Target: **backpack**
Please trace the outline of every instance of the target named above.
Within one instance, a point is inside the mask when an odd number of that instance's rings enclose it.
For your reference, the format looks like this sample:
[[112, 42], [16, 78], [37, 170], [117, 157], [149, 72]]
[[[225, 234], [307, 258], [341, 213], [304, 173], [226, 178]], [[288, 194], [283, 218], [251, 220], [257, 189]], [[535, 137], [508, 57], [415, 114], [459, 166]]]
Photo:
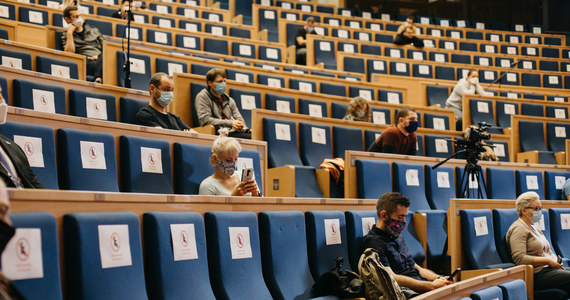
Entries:
[[315, 283], [313, 287], [319, 296], [334, 295], [343, 298], [356, 298], [364, 296], [364, 291], [363, 284], [357, 273], [348, 270], [342, 271], [343, 257], [336, 257], [336, 267], [330, 271], [323, 273]]
[[364, 284], [365, 288], [365, 298], [368, 300], [405, 300], [406, 298], [401, 288], [387, 269], [381, 264], [379, 257], [378, 252], [372, 248], [367, 248], [361, 256], [359, 261], [358, 268], [360, 274], [360, 278]]
[[344, 160], [341, 158], [335, 158], [333, 159], [324, 159], [321, 165], [320, 164], [320, 168], [327, 169], [329, 170], [329, 172], [335, 181], [336, 185], [344, 187]]

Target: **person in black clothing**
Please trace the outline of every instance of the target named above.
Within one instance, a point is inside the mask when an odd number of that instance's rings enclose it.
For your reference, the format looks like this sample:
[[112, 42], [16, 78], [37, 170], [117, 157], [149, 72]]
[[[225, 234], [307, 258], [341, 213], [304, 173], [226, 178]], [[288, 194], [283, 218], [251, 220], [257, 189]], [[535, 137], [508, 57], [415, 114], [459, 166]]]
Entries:
[[[20, 146], [10, 139], [0, 134], [0, 177], [7, 187], [30, 188], [35, 188], [42, 189], [43, 187], [30, 166], [27, 156]], [[0, 124], [4, 124], [6, 121], [7, 105], [1, 93], [2, 89], [0, 88], [0, 115]]]
[[123, 0], [121, 4], [121, 5], [120, 9], [113, 13], [111, 17], [115, 18], [124, 19], [126, 20], [129, 15], [132, 22], [134, 19], [134, 18], [132, 14], [129, 14], [129, 8], [135, 8], [131, 6], [131, 2], [128, 0]]
[[306, 25], [303, 27], [298, 29], [295, 40], [296, 46], [296, 63], [300, 65], [306, 65], [306, 34], [316, 34], [315, 29], [315, 21], [313, 17], [309, 17], [306, 21]]
[[415, 33], [412, 27], [408, 27], [404, 29], [404, 31], [399, 34], [396, 35], [394, 42], [394, 44], [401, 45], [405, 45], [410, 44], [414, 46], [419, 48], [424, 47], [424, 45], [423, 40], [415, 36]]
[[149, 85], [149, 92], [151, 97], [149, 105], [142, 108], [136, 113], [136, 123], [140, 125], [169, 129], [195, 132], [176, 115], [166, 111], [168, 106], [172, 101], [173, 98], [174, 82], [166, 73], [158, 72], [152, 76]]
[[377, 202], [376, 207], [378, 217], [377, 222], [363, 239], [361, 252], [369, 248], [376, 250], [379, 255], [380, 261], [388, 270], [402, 289], [405, 290], [406, 296], [411, 296], [439, 288], [454, 283], [449, 277], [441, 276], [430, 270], [419, 266], [415, 262], [401, 233], [404, 229], [406, 225], [406, 218], [410, 204], [410, 200], [400, 193], [394, 192], [389, 192], [382, 195]]

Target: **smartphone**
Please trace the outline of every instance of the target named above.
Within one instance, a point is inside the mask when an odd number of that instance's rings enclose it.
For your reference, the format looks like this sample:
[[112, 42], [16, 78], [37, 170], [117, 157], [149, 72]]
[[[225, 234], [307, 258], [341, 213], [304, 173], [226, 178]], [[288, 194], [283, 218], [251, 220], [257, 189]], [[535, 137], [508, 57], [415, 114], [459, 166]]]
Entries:
[[455, 269], [451, 275], [449, 277], [450, 280], [455, 281], [456, 281], [455, 278], [458, 274], [459, 275], [460, 270], [461, 272], [461, 268], [456, 268], [458, 269]]
[[559, 264], [562, 263], [562, 258], [559, 254], [557, 257], [557, 261]]
[[244, 168], [242, 171], [241, 181], [243, 182], [246, 181], [251, 180], [253, 177], [253, 168]]

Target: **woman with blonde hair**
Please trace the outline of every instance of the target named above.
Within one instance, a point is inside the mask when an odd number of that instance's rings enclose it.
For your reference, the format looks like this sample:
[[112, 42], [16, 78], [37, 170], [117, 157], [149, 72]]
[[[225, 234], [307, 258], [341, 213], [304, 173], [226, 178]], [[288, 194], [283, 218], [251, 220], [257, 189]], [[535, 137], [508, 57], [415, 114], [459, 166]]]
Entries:
[[361, 97], [356, 97], [350, 101], [350, 102], [343, 120], [357, 121], [361, 121], [370, 122], [371, 118], [371, 111], [369, 101]]
[[542, 232], [536, 224], [542, 219], [542, 208], [538, 193], [533, 192], [527, 192], [520, 195], [516, 201], [516, 208], [519, 218], [510, 226], [505, 238], [514, 263], [518, 265], [530, 265], [534, 266], [534, 290], [555, 289], [561, 289], [570, 295], [570, 271], [563, 266], [553, 251], [549, 242]]
[[220, 135], [215, 141], [212, 147], [212, 153], [209, 161], [211, 166], [215, 166], [215, 170], [213, 174], [202, 181], [199, 188], [199, 195], [215, 195], [238, 196], [243, 196], [247, 194], [254, 196], [260, 196], [257, 185], [254, 179], [245, 181], [241, 181], [235, 172], [239, 153], [241, 152], [241, 146], [237, 140], [228, 136], [228, 129], [224, 128], [219, 131]]

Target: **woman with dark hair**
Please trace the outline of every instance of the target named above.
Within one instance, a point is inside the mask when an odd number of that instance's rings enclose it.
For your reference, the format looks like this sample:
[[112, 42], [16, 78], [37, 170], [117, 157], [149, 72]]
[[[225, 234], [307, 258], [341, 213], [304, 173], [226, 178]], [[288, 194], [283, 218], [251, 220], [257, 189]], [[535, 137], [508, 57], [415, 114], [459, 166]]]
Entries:
[[371, 111], [370, 107], [368, 103], [369, 101], [361, 97], [356, 97], [350, 101], [350, 102], [343, 120], [357, 121], [361, 121], [370, 122], [371, 118]]

